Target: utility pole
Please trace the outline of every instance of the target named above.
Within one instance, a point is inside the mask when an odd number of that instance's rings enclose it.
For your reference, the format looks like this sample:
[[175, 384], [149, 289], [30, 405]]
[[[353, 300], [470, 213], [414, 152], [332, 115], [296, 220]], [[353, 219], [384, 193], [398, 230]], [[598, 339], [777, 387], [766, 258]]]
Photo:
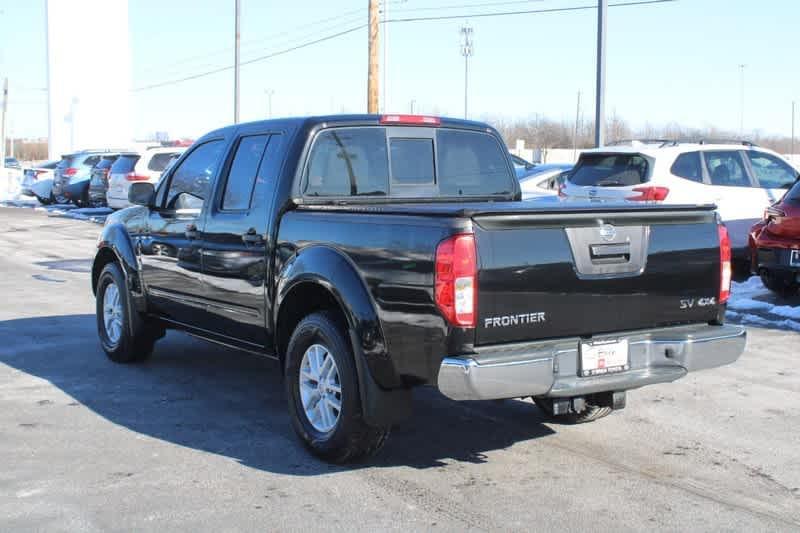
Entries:
[[410, 114], [414, 115], [415, 99], [411, 99], [410, 102]]
[[468, 65], [469, 59], [474, 53], [474, 49], [472, 37], [473, 33], [473, 29], [467, 23], [459, 29], [462, 36], [461, 51], [462, 56], [464, 56], [464, 118], [468, 118]]
[[378, 0], [369, 0], [369, 20], [368, 43], [368, 63], [367, 112], [371, 114], [379, 113], [379, 17]]
[[2, 117], [0, 120], [0, 169], [5, 167], [6, 145], [6, 126], [8, 103], [8, 78], [5, 78], [3, 84], [3, 98]]
[[235, 33], [234, 66], [234, 123], [239, 123], [240, 111], [240, 14], [241, 0], [235, 0]]
[[381, 109], [383, 113], [387, 113], [387, 86], [388, 64], [388, 38], [389, 30], [387, 22], [388, 16], [389, 0], [383, 0], [382, 5], [383, 35], [382, 50], [383, 58], [382, 56], [381, 83], [381, 88], [382, 92], [381, 101]]
[[740, 139], [743, 138], [744, 120], [745, 93], [744, 90], [744, 72], [747, 65], [743, 64], [739, 64], [738, 66], [740, 70], [740, 124], [739, 133]]
[[581, 97], [581, 93], [582, 92], [578, 91], [577, 96], [576, 117], [575, 121], [575, 125], [573, 139], [573, 161], [577, 160], [577, 142], [579, 131], [580, 113]]
[[608, 5], [608, 0], [598, 0], [598, 19], [597, 42], [597, 64], [595, 124], [595, 146], [600, 147], [604, 146], [605, 140], [605, 97], [606, 75], [606, 24]]
[[272, 97], [274, 93], [274, 89], [265, 89], [264, 93], [267, 97], [268, 103], [268, 118], [272, 118]]
[[792, 157], [792, 161], [794, 162], [795, 128], [795, 101], [792, 101], [792, 109], [791, 118], [792, 122], [791, 127], [791, 138], [790, 153]]

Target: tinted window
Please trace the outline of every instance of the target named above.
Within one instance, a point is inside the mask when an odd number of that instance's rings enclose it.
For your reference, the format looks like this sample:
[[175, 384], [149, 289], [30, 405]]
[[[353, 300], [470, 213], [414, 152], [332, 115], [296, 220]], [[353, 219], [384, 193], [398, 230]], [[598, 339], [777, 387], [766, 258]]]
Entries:
[[174, 155], [177, 154], [169, 152], [170, 153], [158, 153], [153, 155], [148, 164], [148, 170], [156, 172], [160, 172], [164, 171]]
[[268, 138], [265, 134], [260, 136], [251, 136], [242, 138], [238, 146], [230, 169], [225, 187], [222, 205], [222, 209], [230, 210], [247, 209], [250, 205], [253, 186], [261, 161]]
[[412, 139], [392, 138], [390, 142], [391, 160], [391, 173], [393, 185], [407, 185], [434, 184], [434, 145], [432, 139]]
[[569, 178], [570, 183], [582, 186], [627, 186], [638, 185], [647, 181], [648, 171], [648, 160], [642, 156], [635, 154], [584, 154]]
[[783, 199], [784, 202], [788, 202], [794, 204], [800, 204], [800, 180], [796, 182], [786, 194]]
[[132, 154], [120, 155], [111, 167], [110, 173], [115, 174], [125, 174], [133, 172], [134, 168], [140, 157], [139, 155]]
[[703, 183], [703, 177], [700, 156], [699, 152], [692, 152], [679, 155], [676, 159], [671, 168], [671, 173], [677, 176], [699, 182]]
[[506, 149], [500, 145], [493, 136], [482, 133], [442, 129], [437, 132], [438, 166], [438, 179], [440, 195], [457, 196], [463, 195], [480, 196], [507, 194], [514, 190], [512, 183], [513, 177], [509, 168]]
[[94, 167], [100, 161], [101, 157], [102, 156], [87, 156], [81, 164], [88, 167]]
[[317, 137], [307, 167], [305, 179], [305, 194], [312, 196], [386, 195], [388, 191], [388, 162], [385, 133], [384, 128], [345, 128], [322, 131]]
[[189, 154], [173, 172], [167, 193], [165, 206], [170, 209], [200, 209], [207, 197], [211, 182], [218, 167], [224, 145], [221, 140], [215, 140], [200, 145]]
[[99, 163], [95, 166], [95, 170], [99, 170], [106, 169], [112, 167], [113, 164], [116, 158], [117, 157], [103, 157]]
[[751, 185], [748, 175], [746, 174], [742, 160], [738, 151], [722, 151], [718, 152], [703, 152], [710, 177], [711, 184], [719, 186], [750, 187]]
[[789, 165], [777, 157], [766, 153], [754, 151], [747, 151], [747, 155], [750, 161], [753, 173], [762, 188], [783, 188], [791, 186], [797, 178], [797, 172]]

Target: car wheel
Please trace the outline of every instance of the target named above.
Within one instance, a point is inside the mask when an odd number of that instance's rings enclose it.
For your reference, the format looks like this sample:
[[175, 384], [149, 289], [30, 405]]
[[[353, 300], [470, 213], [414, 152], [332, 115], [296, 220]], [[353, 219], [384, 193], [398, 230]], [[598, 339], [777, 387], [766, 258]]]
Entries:
[[535, 404], [549, 417], [556, 421], [571, 424], [587, 423], [604, 417], [612, 413], [613, 409], [609, 407], [590, 404], [586, 403], [586, 407], [581, 413], [570, 413], [557, 415], [553, 414], [553, 410], [552, 399], [544, 398], [533, 398]]
[[320, 312], [309, 315], [298, 324], [291, 337], [285, 359], [285, 383], [290, 416], [294, 429], [308, 449], [317, 456], [325, 460], [337, 463], [351, 462], [376, 453], [384, 444], [389, 434], [390, 427], [378, 428], [368, 426], [363, 420], [357, 375], [351, 346], [343, 327], [330, 312]]
[[767, 289], [776, 294], [783, 297], [791, 297], [798, 293], [799, 285], [786, 278], [777, 276], [766, 270], [762, 270], [760, 277], [763, 284]]
[[50, 205], [55, 202], [55, 200], [51, 192], [50, 196], [47, 198], [36, 197], [39, 202], [43, 205]]
[[164, 333], [138, 315], [132, 325], [129, 304], [130, 296], [125, 279], [117, 263], [108, 263], [98, 278], [96, 294], [96, 312], [98, 333], [102, 347], [109, 359], [119, 363], [129, 363], [143, 361], [151, 356], [156, 340]]

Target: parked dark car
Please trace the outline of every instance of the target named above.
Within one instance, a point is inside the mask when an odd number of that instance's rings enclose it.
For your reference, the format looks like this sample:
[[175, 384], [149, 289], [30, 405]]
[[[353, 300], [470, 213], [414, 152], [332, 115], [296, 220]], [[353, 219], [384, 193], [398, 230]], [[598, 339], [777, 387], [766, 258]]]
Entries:
[[796, 295], [800, 289], [800, 179], [786, 193], [781, 200], [766, 209], [763, 219], [752, 227], [749, 241], [752, 260], [752, 272], [760, 276], [764, 285], [770, 290], [784, 296]]
[[5, 157], [4, 164], [5, 168], [17, 169], [21, 169], [21, 165], [19, 161], [14, 157]]
[[410, 414], [412, 387], [432, 384], [454, 401], [532, 397], [547, 414], [577, 422], [592, 421], [625, 406], [625, 390], [679, 379], [689, 372], [734, 362], [744, 350], [745, 329], [723, 324], [730, 283], [730, 242], [711, 205], [608, 204], [523, 202], [510, 157], [499, 134], [487, 124], [438, 117], [354, 115], [273, 120], [226, 127], [202, 136], [164, 175], [157, 186], [147, 182], [132, 183], [128, 200], [137, 205], [114, 213], [105, 222], [91, 272], [100, 342], [110, 360], [126, 363], [147, 359], [167, 328], [183, 329], [205, 339], [277, 359], [282, 369], [291, 423], [310, 451], [330, 461], [345, 462], [373, 453], [383, 445], [393, 424]]
[[108, 189], [108, 179], [111, 167], [120, 154], [103, 155], [100, 161], [92, 170], [88, 186], [88, 191], [89, 203], [93, 206], [107, 206], [106, 192]]
[[91, 171], [104, 155], [121, 152], [122, 150], [101, 149], [103, 150], [85, 150], [63, 155], [54, 172], [54, 180], [52, 190], [54, 198], [58, 204], [70, 201], [77, 204], [83, 203], [88, 205], [88, 187]]

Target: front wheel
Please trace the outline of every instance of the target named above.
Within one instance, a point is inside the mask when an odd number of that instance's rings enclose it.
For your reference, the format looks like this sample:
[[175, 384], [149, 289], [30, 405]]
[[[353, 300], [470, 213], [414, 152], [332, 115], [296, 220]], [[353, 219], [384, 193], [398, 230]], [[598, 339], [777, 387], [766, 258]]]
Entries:
[[789, 277], [780, 277], [766, 270], [762, 270], [760, 277], [763, 285], [772, 292], [784, 297], [790, 297], [796, 295], [800, 287], [797, 283], [792, 281]]
[[367, 425], [363, 419], [356, 368], [350, 343], [345, 334], [345, 329], [331, 313], [320, 312], [309, 315], [298, 324], [290, 340], [285, 359], [285, 381], [290, 417], [295, 431], [312, 453], [325, 460], [337, 463], [351, 462], [376, 453], [386, 441], [390, 427], [375, 428]]
[[137, 316], [132, 324], [130, 314], [132, 310], [129, 304], [130, 295], [123, 275], [117, 263], [109, 263], [103, 270], [98, 280], [96, 294], [96, 310], [98, 334], [104, 351], [113, 362], [128, 363], [144, 361], [151, 356], [156, 341], [159, 336], [157, 329], [141, 317]]

